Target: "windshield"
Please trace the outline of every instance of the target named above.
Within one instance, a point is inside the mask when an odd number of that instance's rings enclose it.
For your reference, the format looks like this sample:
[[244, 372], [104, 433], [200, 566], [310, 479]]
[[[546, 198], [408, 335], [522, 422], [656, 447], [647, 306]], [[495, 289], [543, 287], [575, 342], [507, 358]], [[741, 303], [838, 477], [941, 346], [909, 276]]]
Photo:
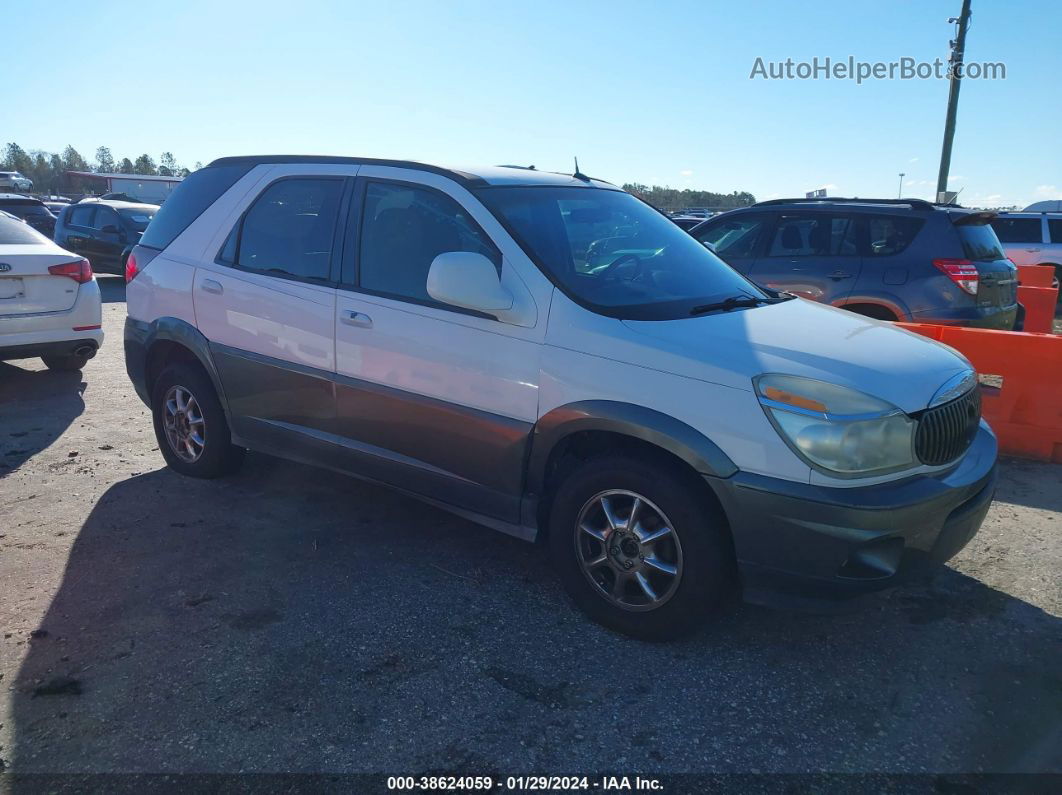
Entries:
[[144, 231], [155, 214], [156, 208], [123, 208], [118, 210], [122, 218], [131, 229], [138, 232]]
[[569, 296], [601, 314], [631, 319], [660, 320], [687, 316], [696, 307], [737, 296], [767, 297], [761, 290], [745, 279], [666, 217], [626, 192], [595, 188], [509, 187], [483, 187], [476, 193], [526, 251]]

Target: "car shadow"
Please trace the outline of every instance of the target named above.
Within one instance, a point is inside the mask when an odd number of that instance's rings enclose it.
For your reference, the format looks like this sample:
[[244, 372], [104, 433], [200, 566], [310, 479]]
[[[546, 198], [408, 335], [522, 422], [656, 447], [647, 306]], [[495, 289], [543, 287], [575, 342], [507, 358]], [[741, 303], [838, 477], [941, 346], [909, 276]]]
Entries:
[[0, 479], [16, 470], [32, 456], [49, 447], [84, 410], [84, 394], [86, 387], [81, 371], [64, 372], [41, 369], [28, 369], [6, 362], [0, 362]]
[[96, 274], [96, 280], [101, 293], [101, 299], [103, 303], [126, 302], [126, 284], [124, 277], [104, 274]]
[[1001, 502], [1062, 513], [1062, 465], [1007, 457], [1003, 459], [1006, 465], [1001, 468], [995, 499]]
[[113, 485], [95, 504], [71, 549], [60, 586], [35, 634], [12, 638], [25, 658], [10, 689], [14, 742], [5, 753], [12, 773], [225, 771], [559, 773], [594, 771], [699, 772], [1029, 771], [1058, 767], [1062, 620], [949, 568], [933, 582], [883, 594], [853, 612], [823, 616], [730, 605], [710, 626], [689, 639], [669, 644], [644, 644], [601, 629], [576, 612], [559, 588], [542, 550], [352, 478], [251, 454], [239, 476], [217, 481], [188, 480], [162, 468]]

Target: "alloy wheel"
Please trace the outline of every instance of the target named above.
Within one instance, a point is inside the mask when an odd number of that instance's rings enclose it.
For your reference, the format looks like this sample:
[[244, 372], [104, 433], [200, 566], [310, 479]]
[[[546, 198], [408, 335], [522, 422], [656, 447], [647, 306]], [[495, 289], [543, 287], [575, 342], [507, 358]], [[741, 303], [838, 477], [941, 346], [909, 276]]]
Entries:
[[163, 406], [163, 426], [167, 440], [172, 451], [185, 463], [194, 463], [202, 456], [205, 446], [206, 434], [203, 413], [194, 395], [185, 386], [173, 385], [166, 393]]
[[659, 508], [643, 496], [627, 490], [610, 490], [599, 493], [586, 502], [579, 513], [575, 533], [575, 543], [577, 559], [584, 574], [602, 597], [622, 609], [633, 611], [646, 611], [659, 608], [673, 596], [681, 580], [683, 559], [681, 545], [671, 522]]

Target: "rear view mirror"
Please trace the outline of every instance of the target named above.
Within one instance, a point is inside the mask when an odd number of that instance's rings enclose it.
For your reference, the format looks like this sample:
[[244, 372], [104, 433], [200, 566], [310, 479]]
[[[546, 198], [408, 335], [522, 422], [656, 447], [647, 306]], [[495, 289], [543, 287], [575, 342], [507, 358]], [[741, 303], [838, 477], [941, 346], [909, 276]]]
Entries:
[[432, 262], [427, 278], [426, 288], [429, 295], [437, 301], [464, 308], [490, 313], [508, 310], [513, 307], [513, 296], [501, 284], [498, 272], [494, 264], [482, 254], [471, 252], [449, 252], [438, 255]]

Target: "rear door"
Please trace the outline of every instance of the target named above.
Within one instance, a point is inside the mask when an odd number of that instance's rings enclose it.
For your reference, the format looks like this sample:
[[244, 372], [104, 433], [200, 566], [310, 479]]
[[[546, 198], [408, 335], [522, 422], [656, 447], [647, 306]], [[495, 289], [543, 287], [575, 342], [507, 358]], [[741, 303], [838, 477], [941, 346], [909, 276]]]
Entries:
[[120, 256], [124, 246], [121, 221], [117, 213], [112, 207], [101, 205], [96, 208], [90, 233], [85, 241], [85, 255], [97, 270], [113, 271], [121, 266]]
[[764, 252], [757, 258], [749, 274], [753, 281], [771, 289], [784, 291], [823, 303], [842, 304], [853, 289], [863, 266], [857, 243], [857, 225], [853, 215], [837, 212], [819, 212], [788, 212], [779, 214]]
[[333, 273], [339, 211], [352, 167], [319, 165], [307, 174], [307, 167], [280, 166], [270, 175], [272, 180], [238, 211], [227, 238], [218, 241], [218, 250], [207, 252], [192, 281], [197, 327], [209, 341], [237, 435], [270, 448], [330, 430], [335, 413], [332, 379], [335, 371], [334, 315], [336, 294]]
[[56, 241], [61, 245], [73, 252], [82, 255], [91, 260], [87, 253], [91, 248], [94, 221], [98, 205], [91, 204], [79, 204], [70, 208], [65, 219], [63, 239]]
[[65, 311], [71, 308], [76, 300], [79, 284], [69, 277], [49, 274], [50, 266], [76, 261], [76, 257], [64, 251], [24, 224], [7, 218], [0, 217], [0, 317]]
[[749, 275], [761, 247], [761, 243], [768, 233], [772, 218], [771, 213], [744, 213], [737, 215], [725, 216], [699, 227], [694, 235], [700, 242], [708, 244], [717, 255], [733, 268], [744, 275]]
[[1042, 216], [1028, 217], [1019, 217], [1000, 215], [991, 220], [991, 226], [999, 240], [1003, 244], [1006, 255], [1017, 265], [1035, 265], [1040, 263], [1044, 237]]

